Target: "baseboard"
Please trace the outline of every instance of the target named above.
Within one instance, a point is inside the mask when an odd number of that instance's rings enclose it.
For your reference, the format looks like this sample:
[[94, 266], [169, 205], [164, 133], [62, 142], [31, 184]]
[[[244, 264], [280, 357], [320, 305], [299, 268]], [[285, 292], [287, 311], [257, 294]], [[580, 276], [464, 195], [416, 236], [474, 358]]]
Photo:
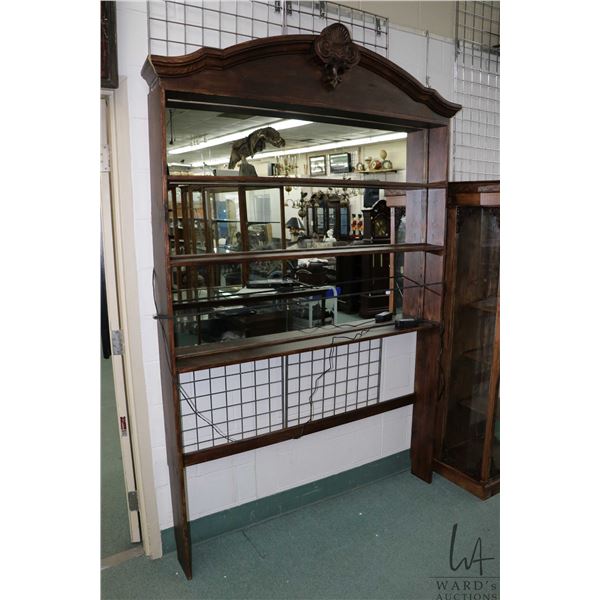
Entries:
[[[312, 503], [347, 492], [353, 489], [410, 468], [410, 454], [407, 450], [340, 473], [229, 509], [190, 521], [190, 531], [192, 543], [203, 541], [224, 533], [240, 529], [259, 522], [297, 509]], [[163, 554], [176, 550], [173, 527], [161, 531]]]

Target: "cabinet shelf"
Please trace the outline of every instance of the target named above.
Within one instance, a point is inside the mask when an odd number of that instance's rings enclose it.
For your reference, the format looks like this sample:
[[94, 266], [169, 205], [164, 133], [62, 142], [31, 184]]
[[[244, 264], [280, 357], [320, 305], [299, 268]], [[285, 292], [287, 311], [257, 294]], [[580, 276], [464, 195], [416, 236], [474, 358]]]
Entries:
[[342, 256], [381, 254], [387, 254], [397, 252], [424, 252], [441, 255], [445, 247], [431, 244], [417, 244], [405, 243], [403, 244], [370, 244], [311, 248], [262, 251], [234, 252], [230, 253], [197, 255], [180, 255], [170, 257], [169, 262], [171, 267], [190, 266], [199, 266], [215, 264], [226, 264], [247, 263], [257, 261], [294, 260], [301, 258], [333, 257]]
[[167, 180], [169, 184], [194, 184], [211, 187], [235, 187], [242, 186], [246, 187], [273, 188], [285, 186], [300, 187], [328, 187], [345, 188], [353, 187], [364, 188], [368, 183], [367, 187], [376, 187], [384, 189], [393, 189], [416, 190], [442, 188], [447, 188], [447, 182], [443, 181], [430, 183], [381, 181], [382, 180], [306, 178], [272, 177], [211, 176], [201, 175], [187, 175], [185, 176], [169, 176]]
[[424, 321], [411, 328], [399, 330], [389, 323], [378, 325], [371, 323], [356, 327], [324, 326], [310, 334], [300, 331], [294, 331], [257, 338], [212, 344], [200, 349], [196, 347], [180, 348], [176, 350], [176, 372], [181, 373], [253, 360], [258, 360], [297, 353], [309, 349], [314, 350], [347, 344], [348, 340], [343, 336], [343, 332], [349, 335], [365, 330], [364, 334], [360, 336], [361, 341], [403, 334], [427, 329], [440, 328], [438, 323]]

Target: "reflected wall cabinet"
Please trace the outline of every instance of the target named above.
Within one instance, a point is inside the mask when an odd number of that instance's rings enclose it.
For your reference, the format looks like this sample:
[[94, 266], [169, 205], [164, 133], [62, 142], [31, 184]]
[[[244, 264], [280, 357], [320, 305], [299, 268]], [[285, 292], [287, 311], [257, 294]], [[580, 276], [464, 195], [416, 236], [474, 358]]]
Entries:
[[[193, 575], [185, 470], [192, 465], [297, 437], [412, 404], [411, 470], [428, 483], [432, 477], [443, 298], [450, 119], [461, 109], [387, 59], [354, 43], [345, 27], [337, 22], [316, 35], [292, 35], [257, 39], [223, 49], [202, 48], [187, 56], [149, 56], [141, 72], [148, 84], [152, 216], [154, 247], [153, 285], [160, 346], [160, 364], [172, 506], [178, 558], [188, 579]], [[359, 174], [347, 173], [341, 178], [302, 177], [290, 151], [328, 141], [379, 136], [406, 138], [406, 179], [369, 180], [368, 186], [387, 200], [376, 208], [385, 220], [368, 236], [348, 236], [348, 210], [337, 203], [321, 206], [336, 239], [326, 239], [318, 230], [302, 236], [303, 199], [343, 193], [363, 211], [364, 184]], [[417, 332], [414, 393], [381, 401], [378, 386], [382, 338]], [[328, 380], [352, 360], [364, 361], [367, 375], [356, 381], [357, 392], [351, 402], [337, 402], [338, 391], [326, 398]], [[264, 175], [261, 153], [272, 163], [284, 137], [286, 154], [282, 159], [296, 176]], [[370, 311], [386, 308], [414, 320], [408, 329], [397, 330], [392, 322], [375, 323]], [[299, 372], [311, 382], [302, 403], [294, 390]], [[376, 304], [364, 306], [364, 278], [378, 295]], [[241, 160], [244, 176], [234, 169]], [[312, 368], [324, 369], [320, 378]], [[331, 360], [325, 368], [324, 351]]]
[[436, 453], [434, 467], [436, 471], [484, 500], [499, 491], [500, 473], [499, 340], [500, 312], [499, 269], [500, 249], [500, 186], [498, 181], [449, 183], [448, 233], [447, 246], [444, 355], [443, 360], [443, 401], [440, 409]]

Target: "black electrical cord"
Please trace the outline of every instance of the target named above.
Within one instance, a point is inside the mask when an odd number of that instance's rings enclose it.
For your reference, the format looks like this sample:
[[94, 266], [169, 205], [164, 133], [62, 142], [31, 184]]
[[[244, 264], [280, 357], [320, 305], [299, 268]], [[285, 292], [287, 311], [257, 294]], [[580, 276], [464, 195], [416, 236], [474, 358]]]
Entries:
[[[302, 424], [302, 428], [297, 437], [302, 437], [304, 434], [304, 429], [305, 425], [313, 420], [314, 412], [314, 396], [318, 390], [318, 384], [333, 367], [333, 354], [336, 347], [334, 341], [342, 339], [348, 340], [349, 344], [359, 340], [374, 328], [370, 327], [359, 331], [353, 337], [342, 335], [336, 335], [332, 337], [330, 347], [328, 359], [329, 363], [328, 367], [320, 374], [311, 386], [311, 393], [309, 399], [310, 410], [309, 419]], [[174, 383], [180, 393], [194, 414], [210, 426], [220, 436], [230, 442], [239, 441], [230, 437], [223, 432], [213, 423], [196, 409], [191, 400], [179, 382], [172, 366], [169, 353], [167, 351], [167, 363]], [[171, 318], [159, 313], [156, 297], [156, 272], [153, 268], [152, 278], [153, 292], [153, 297], [156, 314], [154, 317], [159, 322], [166, 350], [169, 346], [168, 341], [167, 334], [164, 327], [163, 321]], [[350, 330], [373, 321], [367, 318], [366, 320], [337, 325], [330, 325], [330, 327], [337, 329], [348, 329]], [[321, 327], [317, 327], [298, 330], [301, 332], [308, 332]], [[441, 365], [441, 351], [438, 360]]]
[[173, 368], [168, 350], [169, 345], [166, 331], [164, 327], [163, 321], [170, 318], [165, 315], [159, 314], [156, 296], [156, 272], [153, 267], [152, 279], [153, 293], [153, 298], [156, 314], [154, 317], [159, 323], [163, 338], [169, 371], [173, 382], [194, 414], [206, 423], [220, 436], [230, 442], [236, 441], [223, 432], [206, 417], [196, 409], [191, 400], [178, 380], [178, 378]]
[[348, 339], [350, 344], [360, 339], [369, 332], [373, 328], [367, 328], [358, 332], [352, 337], [340, 335], [337, 335], [332, 338], [330, 348], [328, 359], [329, 359], [329, 365], [317, 378], [311, 386], [311, 393], [309, 399], [309, 404], [310, 410], [309, 419], [302, 424], [302, 427], [296, 438], [303, 437], [305, 426], [313, 420], [313, 410], [314, 402], [313, 398], [318, 389], [318, 382], [333, 368], [333, 354], [336, 347], [335, 342], [336, 339]]

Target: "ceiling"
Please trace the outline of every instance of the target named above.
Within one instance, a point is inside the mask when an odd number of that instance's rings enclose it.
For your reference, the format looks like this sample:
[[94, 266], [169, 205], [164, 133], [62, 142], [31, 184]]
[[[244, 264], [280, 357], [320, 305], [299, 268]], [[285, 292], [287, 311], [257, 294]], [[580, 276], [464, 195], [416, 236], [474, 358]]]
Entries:
[[[242, 113], [225, 113], [221, 112], [185, 109], [167, 109], [167, 151], [216, 138], [225, 135], [271, 125], [277, 129], [277, 123], [281, 120], [271, 117]], [[314, 122], [307, 125], [286, 129], [281, 133], [286, 143], [285, 148], [290, 149], [333, 142], [349, 141], [348, 146], [352, 145], [351, 140], [390, 133], [386, 130]], [[231, 149], [231, 142], [220, 145], [180, 154], [168, 155], [168, 162], [185, 164], [229, 156]], [[265, 151], [276, 150], [268, 146]], [[171, 144], [171, 133], [173, 140]]]

